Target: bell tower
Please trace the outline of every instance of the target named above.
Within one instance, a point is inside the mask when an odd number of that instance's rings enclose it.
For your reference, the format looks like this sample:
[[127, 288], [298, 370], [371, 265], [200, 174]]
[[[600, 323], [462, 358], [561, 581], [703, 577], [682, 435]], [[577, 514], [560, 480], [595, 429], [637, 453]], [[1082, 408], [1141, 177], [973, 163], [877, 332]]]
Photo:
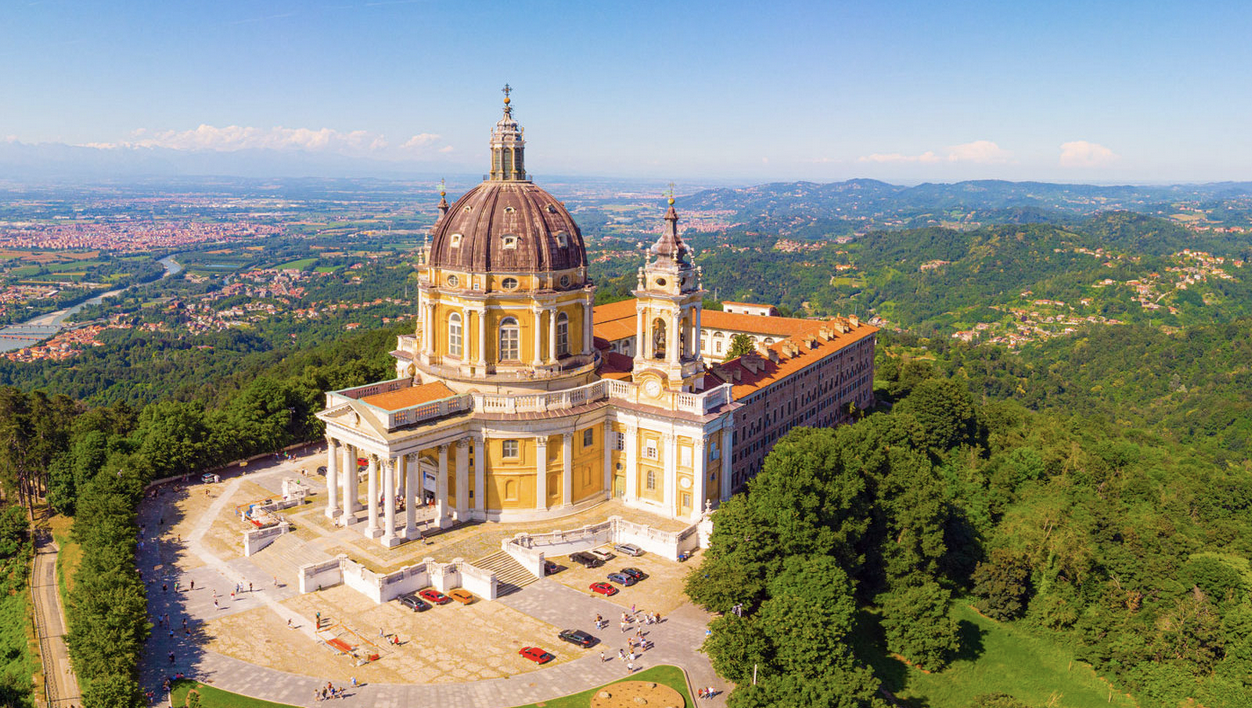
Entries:
[[648, 251], [649, 259], [638, 272], [637, 286], [633, 293], [638, 302], [637, 313], [636, 352], [633, 369], [635, 381], [647, 385], [649, 379], [656, 380], [667, 390], [690, 392], [702, 390], [704, 369], [700, 341], [702, 301], [706, 291], [702, 289], [699, 269], [693, 267], [688, 258], [688, 250], [677, 232], [678, 219], [671, 188], [662, 232], [658, 240]]

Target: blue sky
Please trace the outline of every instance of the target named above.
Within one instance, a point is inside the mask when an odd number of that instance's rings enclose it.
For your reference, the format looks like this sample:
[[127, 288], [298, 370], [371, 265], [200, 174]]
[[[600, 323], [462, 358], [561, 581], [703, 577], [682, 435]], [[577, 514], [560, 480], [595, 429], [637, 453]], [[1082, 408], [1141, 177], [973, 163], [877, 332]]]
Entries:
[[738, 180], [879, 178], [899, 182], [994, 178], [1095, 182], [1154, 182], [1252, 179], [1252, 41], [1252, 3], [1242, 2], [766, 2], [433, 2], [117, 0], [14, 2], [0, 6], [0, 140], [217, 151], [267, 146], [475, 172], [485, 169], [489, 130], [498, 117], [502, 83], [513, 85], [516, 115], [528, 131], [528, 167], [535, 173]]

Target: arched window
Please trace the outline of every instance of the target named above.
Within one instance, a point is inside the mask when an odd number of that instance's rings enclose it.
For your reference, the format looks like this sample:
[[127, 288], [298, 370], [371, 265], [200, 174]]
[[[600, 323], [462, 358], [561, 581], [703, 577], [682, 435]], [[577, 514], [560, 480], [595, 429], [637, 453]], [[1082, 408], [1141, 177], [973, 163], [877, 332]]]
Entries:
[[520, 360], [520, 330], [516, 318], [508, 317], [501, 322], [499, 329], [499, 361], [515, 361]]
[[569, 354], [569, 319], [566, 313], [560, 313], [557, 318], [556, 332], [557, 350], [557, 356], [565, 356]]
[[513, 290], [517, 288], [519, 283], [518, 279], [513, 277], [505, 277], [502, 282], [502, 287], [507, 290]]
[[449, 355], [458, 358], [462, 357], [463, 347], [463, 338], [462, 319], [460, 314], [456, 313], [452, 313], [449, 318], [448, 333], [449, 345], [448, 343]]
[[517, 501], [517, 489], [518, 485], [515, 480], [506, 480], [504, 487], [504, 496], [506, 501]]
[[666, 323], [660, 318], [655, 318], [652, 324], [652, 353], [654, 359], [663, 360], [666, 355]]

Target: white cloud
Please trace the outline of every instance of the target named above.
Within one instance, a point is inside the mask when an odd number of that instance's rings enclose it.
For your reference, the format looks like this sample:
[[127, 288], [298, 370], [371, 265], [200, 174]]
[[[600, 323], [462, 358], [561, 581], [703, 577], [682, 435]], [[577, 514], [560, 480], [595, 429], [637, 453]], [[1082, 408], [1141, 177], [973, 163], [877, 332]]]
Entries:
[[424, 147], [439, 140], [441, 136], [437, 134], [427, 133], [422, 133], [413, 136], [400, 146], [405, 149], [415, 149]]
[[1086, 168], [1108, 166], [1121, 158], [1107, 147], [1094, 143], [1082, 140], [1063, 143], [1060, 147], [1061, 153], [1059, 161], [1062, 166]]
[[[161, 131], [138, 129], [132, 133], [132, 140], [116, 143], [87, 143], [82, 146], [105, 149], [121, 147], [142, 147], [197, 151], [219, 151], [226, 152], [250, 149], [298, 150], [356, 155], [381, 155], [392, 146], [384, 135], [364, 130], [343, 131], [327, 128], [288, 128], [284, 127], [264, 128], [234, 125], [222, 127], [203, 124], [194, 129], [182, 131], [171, 130]], [[440, 139], [439, 135], [428, 133], [413, 136], [400, 147], [409, 151], [435, 147]]]
[[1012, 153], [999, 147], [994, 141], [978, 140], [973, 142], [951, 146], [945, 149], [942, 156], [933, 151], [929, 151], [916, 155], [907, 155], [900, 153], [876, 153], [858, 158], [858, 162], [889, 163], [918, 163], [933, 164], [941, 161], [989, 164], [1009, 162]]
[[919, 155], [910, 156], [899, 153], [892, 153], [886, 154], [876, 153], [858, 158], [858, 162], [891, 163], [904, 163], [909, 162], [932, 163], [937, 162], [941, 159], [932, 151], [928, 151]]
[[984, 140], [979, 140], [949, 147], [947, 157], [950, 162], [969, 162], [986, 164], [1007, 162], [1011, 156], [1010, 152], [999, 147], [995, 142]]

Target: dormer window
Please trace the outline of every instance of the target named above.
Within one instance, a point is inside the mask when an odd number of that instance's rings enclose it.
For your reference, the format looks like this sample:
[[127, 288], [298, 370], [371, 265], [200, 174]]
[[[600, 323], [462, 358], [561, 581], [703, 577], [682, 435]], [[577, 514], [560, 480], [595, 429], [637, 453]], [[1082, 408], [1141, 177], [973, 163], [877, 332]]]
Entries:
[[554, 205], [549, 204], [546, 208], [546, 211], [551, 214], [555, 214], [558, 212], [557, 211]]
[[568, 239], [566, 234], [562, 232], [556, 235], [556, 242], [560, 248], [568, 248]]
[[516, 209], [515, 208], [511, 206], [507, 206], [504, 210], [506, 214], [510, 214], [515, 213]]
[[507, 290], [512, 290], [517, 288], [519, 284], [518, 279], [513, 277], [505, 277], [502, 282], [502, 287]]
[[513, 235], [506, 235], [502, 237], [502, 248], [507, 249], [515, 249], [517, 245], [517, 237]]
[[471, 205], [467, 205], [463, 207], [463, 212], [467, 213], [472, 211], [472, 207]]
[[454, 233], [451, 238], [451, 247], [455, 248], [459, 248], [462, 238], [462, 234], [458, 233]]
[[448, 286], [456, 288], [459, 284], [459, 278], [455, 275], [449, 275], [446, 281]]

